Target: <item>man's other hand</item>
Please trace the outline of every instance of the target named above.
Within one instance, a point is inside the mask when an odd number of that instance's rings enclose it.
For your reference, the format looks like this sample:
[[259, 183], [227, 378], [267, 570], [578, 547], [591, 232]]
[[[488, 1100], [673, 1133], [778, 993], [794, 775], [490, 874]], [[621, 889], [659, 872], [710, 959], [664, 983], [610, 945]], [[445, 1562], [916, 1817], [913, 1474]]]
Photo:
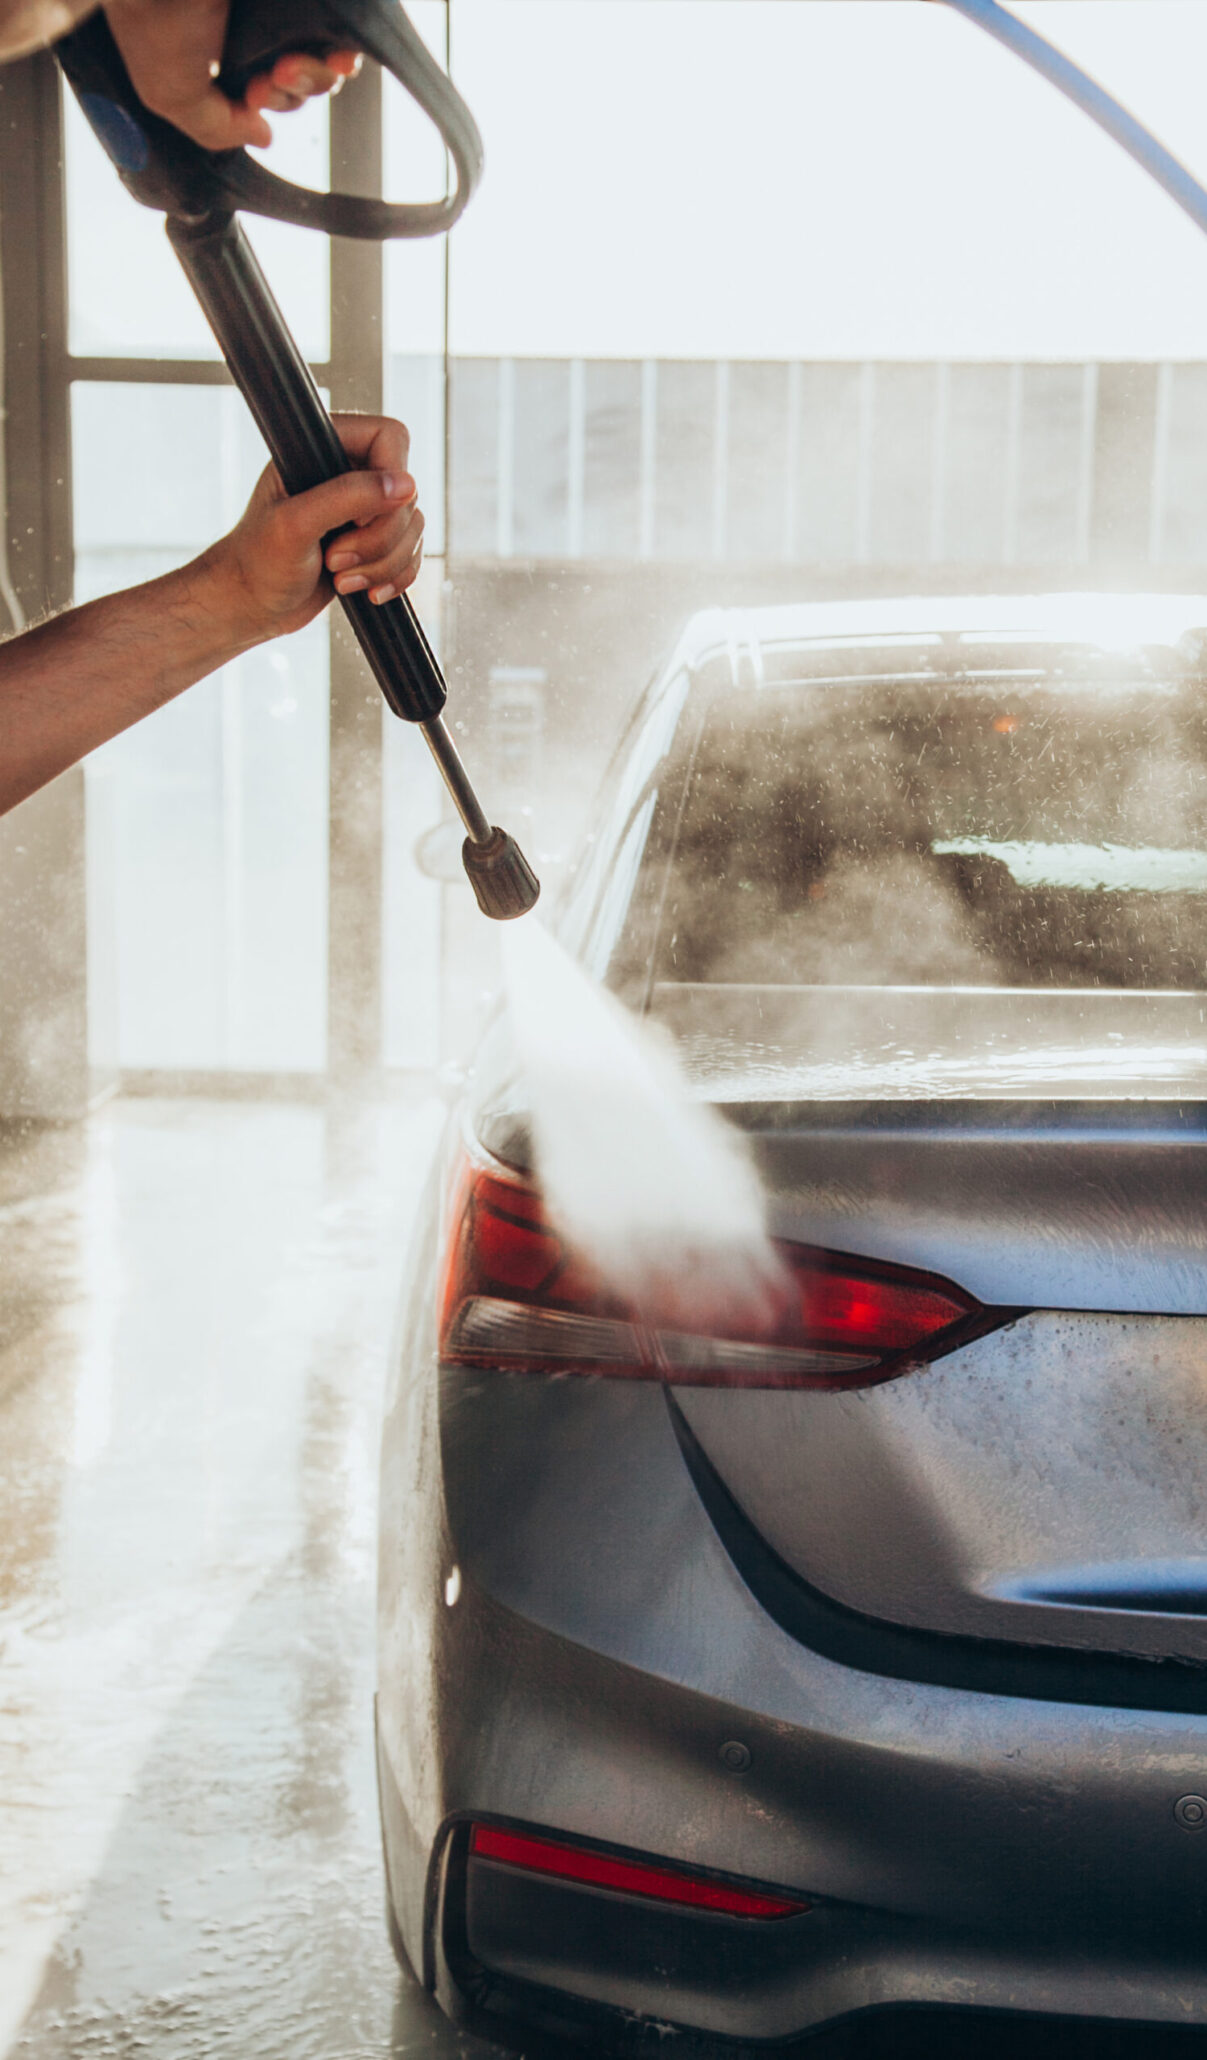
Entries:
[[266, 147], [273, 137], [264, 113], [290, 111], [315, 95], [334, 92], [360, 67], [361, 57], [351, 50], [332, 53], [323, 59], [301, 53], [280, 58], [270, 72], [252, 81], [241, 104], [230, 101], [214, 82], [225, 39], [229, 0], [109, 0], [105, 13], [139, 99], [153, 113], [169, 121], [207, 150], [222, 150], [247, 145]]
[[421, 562], [424, 518], [417, 505], [417, 487], [408, 470], [410, 436], [404, 425], [390, 418], [336, 414], [335, 425], [356, 469], [300, 495], [286, 496], [275, 468], [270, 466], [260, 478], [245, 513], [233, 531], [203, 555], [196, 568], [205, 576], [207, 605], [219, 609], [233, 637], [247, 646], [300, 629], [322, 611], [334, 589], [341, 594], [365, 591], [378, 606], [406, 590], [416, 578]]

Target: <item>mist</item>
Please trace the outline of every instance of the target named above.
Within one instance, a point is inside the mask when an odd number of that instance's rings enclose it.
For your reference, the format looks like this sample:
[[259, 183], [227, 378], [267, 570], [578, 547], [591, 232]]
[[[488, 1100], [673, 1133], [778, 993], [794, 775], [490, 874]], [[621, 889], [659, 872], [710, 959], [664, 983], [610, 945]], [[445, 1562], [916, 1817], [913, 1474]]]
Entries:
[[507, 1005], [521, 1063], [539, 1184], [552, 1222], [615, 1290], [640, 1311], [699, 1330], [761, 1323], [773, 1314], [782, 1288], [782, 1269], [767, 1234], [765, 1202], [745, 1139], [691, 1092], [666, 1033], [635, 1018], [561, 949], [536, 916], [510, 924], [503, 937]]
[[[1201, 1389], [1201, 1222], [1185, 1157], [1164, 1171], [1153, 1138], [1185, 1142], [1207, 1101], [1207, 253], [1192, 226], [1055, 93], [939, 6], [793, 0], [416, 0], [415, 22], [481, 118], [486, 180], [450, 240], [372, 250], [249, 219], [247, 233], [330, 402], [404, 419], [428, 530], [413, 602], [448, 680], [447, 721], [490, 821], [515, 834], [543, 882], [539, 910], [511, 926], [485, 922], [455, 860], [460, 831], [421, 737], [391, 716], [339, 620], [245, 653], [0, 821], [0, 2059], [243, 2060], [247, 2051], [464, 2060], [466, 2037], [397, 1966], [383, 1920], [377, 1777], [395, 1775], [416, 1851], [479, 1809], [633, 1851], [768, 1883], [824, 1861], [818, 1934], [886, 1902], [872, 1869], [901, 1821], [956, 1840], [962, 1812], [935, 1810], [941, 1704], [1014, 1726], [1024, 1698], [920, 1693], [847, 1667], [878, 1741], [844, 1824], [839, 1780], [871, 1732], [806, 1773], [841, 1668], [789, 1710], [812, 1653], [754, 1600], [682, 1464], [671, 1418], [717, 1453], [745, 1522], [770, 1480], [783, 1494], [766, 1542], [795, 1571], [909, 1569], [925, 1623], [925, 1504], [970, 1514], [961, 1564], [978, 1565], [977, 1494], [1023, 1565], [1036, 1481], [1056, 1538], [1077, 1504], [1063, 1489], [1106, 1428], [1091, 1523], [1052, 1564], [1098, 1554], [1127, 1467], [1140, 1552], [1198, 1556], [1191, 1417]], [[137, 208], [48, 72], [4, 75], [4, 603], [14, 627], [184, 566], [236, 522], [265, 455], [151, 212]], [[795, 1335], [817, 1312], [802, 1288], [784, 1318], [784, 1252], [861, 1259], [876, 1288], [901, 1268], [991, 1309], [1052, 1312], [856, 1394], [819, 1388], [885, 1370], [844, 1338]], [[1206, 11], [1160, 0], [1017, 1], [1198, 166]], [[557, 1342], [535, 1366], [439, 1363], [432, 1341], [455, 1236], [442, 1173], [466, 1142], [494, 1185], [516, 1292]], [[566, 1307], [540, 1272], [552, 1245], [582, 1256], [657, 1346], [628, 1385], [568, 1362]], [[379, 138], [371, 75], [280, 125], [271, 167], [315, 187], [366, 176]], [[394, 198], [440, 191], [444, 153], [389, 86], [379, 135]], [[514, 1046], [497, 1129], [473, 1136], [492, 1028]], [[1009, 1193], [983, 1137], [1036, 1129], [1052, 1124]], [[1145, 1500], [1185, 1423], [1178, 1504]], [[808, 1793], [824, 1807], [776, 1850], [759, 1843]], [[940, 1481], [938, 1426], [954, 1397], [950, 1450], [978, 1455]], [[1029, 1340], [1061, 1328], [1052, 1362], [1020, 1379]], [[780, 1671], [742, 1707], [764, 1632]], [[1000, 1439], [1044, 1392], [1032, 1447]], [[534, 1753], [504, 1794], [490, 1784], [527, 1739]], [[1044, 1760], [1010, 1751], [995, 1795]], [[443, 825], [454, 865], [425, 858]]]

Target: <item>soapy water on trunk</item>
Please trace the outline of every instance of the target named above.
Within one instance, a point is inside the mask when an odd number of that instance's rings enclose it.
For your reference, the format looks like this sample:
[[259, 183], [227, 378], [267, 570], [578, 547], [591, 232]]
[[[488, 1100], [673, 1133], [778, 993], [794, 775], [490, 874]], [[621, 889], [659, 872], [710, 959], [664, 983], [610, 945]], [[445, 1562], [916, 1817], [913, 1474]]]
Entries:
[[637, 1309], [698, 1328], [773, 1325], [784, 1304], [787, 1278], [766, 1230], [764, 1197], [746, 1142], [720, 1115], [692, 1097], [666, 1035], [638, 1018], [582, 969], [534, 916], [506, 925], [503, 954], [511, 1021], [525, 1075], [536, 1170], [549, 1220], [572, 1248]]

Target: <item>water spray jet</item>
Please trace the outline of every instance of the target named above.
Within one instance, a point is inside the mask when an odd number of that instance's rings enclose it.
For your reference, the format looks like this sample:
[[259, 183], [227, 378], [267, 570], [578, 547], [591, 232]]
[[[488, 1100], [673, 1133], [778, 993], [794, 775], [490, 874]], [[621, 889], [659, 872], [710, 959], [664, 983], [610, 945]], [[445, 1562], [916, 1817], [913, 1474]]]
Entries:
[[783, 1268], [767, 1232], [763, 1191], [745, 1140], [717, 1111], [694, 1097], [669, 1039], [633, 1014], [573, 959], [539, 919], [509, 927], [503, 951], [511, 1025], [525, 1075], [537, 1174], [549, 1217], [570, 1244], [626, 1301], [681, 1323], [765, 1324], [774, 1318], [784, 1292]]

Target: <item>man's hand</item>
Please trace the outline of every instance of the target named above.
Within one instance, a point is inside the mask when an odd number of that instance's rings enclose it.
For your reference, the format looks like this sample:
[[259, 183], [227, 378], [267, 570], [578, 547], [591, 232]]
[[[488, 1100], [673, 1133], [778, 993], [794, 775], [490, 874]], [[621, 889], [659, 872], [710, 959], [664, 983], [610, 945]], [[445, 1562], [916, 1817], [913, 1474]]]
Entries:
[[333, 585], [343, 592], [367, 591], [372, 602], [383, 603], [412, 584], [419, 569], [424, 525], [408, 470], [409, 436], [402, 423], [382, 418], [337, 416], [335, 424], [358, 469], [289, 499], [272, 467], [261, 477], [245, 513], [229, 535], [180, 570], [71, 610], [0, 644], [0, 815], [109, 739], [253, 646], [310, 623], [330, 599]]
[[[414, 583], [421, 561], [424, 518], [416, 503], [416, 484], [407, 470], [410, 438], [404, 425], [389, 418], [337, 414], [334, 423], [357, 469], [295, 497], [286, 496], [274, 467], [266, 468], [237, 527], [197, 563], [231, 632], [247, 645], [297, 630], [313, 619], [331, 599], [332, 583], [339, 594], [368, 591], [371, 602], [383, 604]], [[322, 539], [334, 531], [346, 532], [332, 537], [324, 553]]]
[[207, 150], [221, 150], [247, 145], [266, 147], [273, 139], [264, 111], [290, 111], [315, 94], [337, 92], [344, 79], [358, 70], [362, 59], [353, 51], [332, 53], [324, 60], [303, 53], [281, 58], [270, 73], [252, 81], [241, 104], [232, 103], [214, 83], [225, 39], [229, 0], [109, 0], [105, 13], [138, 97], [151, 112], [174, 124]]

